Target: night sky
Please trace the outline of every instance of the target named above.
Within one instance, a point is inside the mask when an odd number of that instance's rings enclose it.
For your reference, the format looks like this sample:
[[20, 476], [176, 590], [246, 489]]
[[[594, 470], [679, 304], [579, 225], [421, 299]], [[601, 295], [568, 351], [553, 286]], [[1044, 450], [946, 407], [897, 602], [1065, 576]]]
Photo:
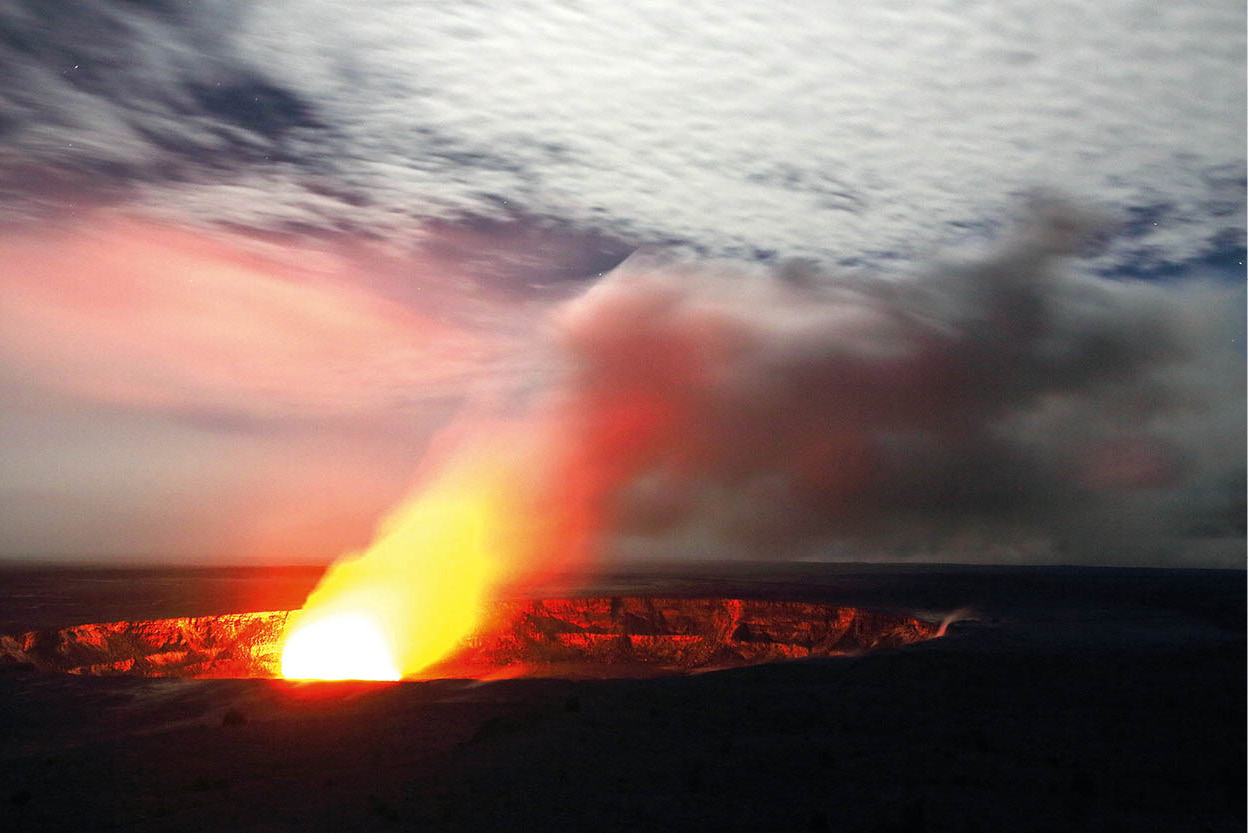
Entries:
[[764, 558], [1243, 566], [1245, 504], [1245, 10], [1242, 4], [1181, 2], [913, 3], [407, 3], [0, 0], [0, 557], [238, 563], [325, 560], [366, 543], [377, 520], [408, 491], [435, 436], [503, 417], [547, 441], [553, 406], [639, 430], [647, 441], [582, 456], [608, 483], [595, 549], [612, 558]]

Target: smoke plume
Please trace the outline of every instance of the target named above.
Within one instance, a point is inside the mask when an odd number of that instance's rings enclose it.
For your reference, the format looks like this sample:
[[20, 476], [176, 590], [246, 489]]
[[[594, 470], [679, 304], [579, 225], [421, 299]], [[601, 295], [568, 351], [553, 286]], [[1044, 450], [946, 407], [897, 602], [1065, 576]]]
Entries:
[[[1171, 284], [1113, 281], [1081, 274], [1068, 263], [1095, 235], [1096, 225], [1062, 206], [1042, 205], [1025, 231], [984, 262], [944, 266], [907, 282], [836, 278], [802, 262], [764, 273], [631, 260], [556, 312], [553, 333], [566, 365], [522, 431], [545, 445], [529, 492], [566, 526], [560, 545], [590, 555], [722, 558], [914, 558], [939, 560], [1155, 564], [1208, 563], [1242, 556], [1244, 460], [1243, 290], [1192, 282]], [[1221, 555], [1208, 549], [1217, 540], [1232, 547]]]

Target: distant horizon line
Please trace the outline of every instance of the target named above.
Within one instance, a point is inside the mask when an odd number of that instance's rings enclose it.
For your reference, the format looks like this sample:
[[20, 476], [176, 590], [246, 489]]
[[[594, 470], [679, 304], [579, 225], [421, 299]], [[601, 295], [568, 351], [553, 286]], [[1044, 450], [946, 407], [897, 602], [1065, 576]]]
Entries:
[[[798, 560], [728, 559], [656, 559], [634, 558], [604, 561], [593, 570], [583, 571], [588, 574], [600, 574], [623, 568], [667, 569], [713, 565], [728, 566], [807, 565], [828, 567], [881, 568], [1035, 569], [1061, 569], [1121, 571], [1212, 571], [1248, 573], [1248, 566], [1111, 564], [1023, 562], [934, 561], [921, 559], [829, 560], [802, 559]], [[337, 559], [325, 560], [258, 562], [216, 561], [211, 559], [174, 561], [137, 557], [4, 556], [0, 555], [0, 572], [7, 570], [49, 569], [130, 570], [185, 570], [189, 571], [254, 570], [324, 570], [336, 563]], [[568, 571], [569, 576], [582, 571]]]

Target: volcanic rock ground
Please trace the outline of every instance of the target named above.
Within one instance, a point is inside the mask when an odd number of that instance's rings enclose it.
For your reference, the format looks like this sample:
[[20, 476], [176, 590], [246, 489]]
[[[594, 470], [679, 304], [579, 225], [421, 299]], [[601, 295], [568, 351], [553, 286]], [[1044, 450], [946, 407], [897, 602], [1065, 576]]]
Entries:
[[[54, 674], [14, 664], [0, 669], [0, 824], [19, 830], [564, 829], [1244, 830], [1245, 826], [1245, 573], [1228, 571], [709, 564], [631, 569], [600, 577], [588, 591], [603, 595], [774, 599], [934, 614], [965, 607], [971, 612], [941, 639], [849, 657], [809, 659], [688, 675], [616, 680], [442, 680], [388, 684], [300, 684], [268, 680], [187, 680]], [[0, 634], [88, 623], [295, 608], [317, 577], [313, 570], [134, 571], [11, 569], [0, 574]]]

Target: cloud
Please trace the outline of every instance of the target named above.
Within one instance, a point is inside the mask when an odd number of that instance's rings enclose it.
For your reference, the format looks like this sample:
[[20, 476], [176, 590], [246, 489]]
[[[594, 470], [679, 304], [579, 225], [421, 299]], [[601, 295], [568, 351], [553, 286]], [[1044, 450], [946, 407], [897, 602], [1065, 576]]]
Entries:
[[377, 516], [404, 491], [431, 419], [413, 417], [396, 426], [372, 421], [349, 430], [313, 425], [268, 425], [265, 431], [228, 431], [154, 413], [127, 411], [98, 403], [45, 401], [29, 394], [16, 404], [10, 387], [0, 407], [0, 441], [7, 451], [0, 463], [0, 554], [4, 557], [55, 557], [75, 559], [247, 562], [275, 563], [329, 559], [366, 541]]
[[[320, 0], [215, 5], [105, 1], [83, 10], [58, 0], [20, 0], [0, 8], [0, 190], [2, 194], [0, 371], [7, 395], [64, 397], [65, 407], [127, 410], [238, 439], [302, 421], [352, 425], [422, 415], [479, 391], [540, 393], [553, 360], [532, 324], [552, 300], [574, 294], [639, 244], [671, 245], [686, 257], [776, 262], [783, 253], [827, 264], [828, 272], [790, 264], [772, 273], [632, 261], [571, 305], [561, 321], [564, 356], [584, 373], [552, 389], [571, 431], [590, 432], [580, 464], [607, 473], [587, 495], [613, 506], [615, 548], [739, 546], [753, 555], [845, 544], [854, 554], [1002, 547], [1041, 558], [1152, 560], [1130, 549], [1199, 530], [1214, 536], [1242, 515], [1242, 346], [1242, 320], [1216, 287], [1105, 282], [1088, 276], [1180, 276], [1194, 265], [1242, 272], [1244, 221], [1244, 7], [1183, 2], [1145, 11], [1133, 2], [918, 10], [882, 2], [813, 13], [799, 3], [747, 10], [536, 2], [426, 8], [379, 3], [360, 15]], [[980, 247], [1000, 235], [1013, 196], [1040, 183], [1087, 197], [1121, 223], [1120, 234], [1088, 258], [1063, 262], [1051, 240], [946, 269], [924, 267], [934, 246]], [[88, 208], [117, 203], [167, 223], [103, 221]]]
[[[1176, 3], [1144, 14], [1135, 3], [1050, 3], [1026, 9], [971, 5], [952, 12], [876, 3], [814, 13], [800, 4], [782, 4], [754, 14], [743, 9], [529, 2], [415, 11], [401, 4], [348, 16], [333, 2], [266, 3], [245, 19], [237, 41], [239, 53], [318, 106], [343, 137], [332, 155], [340, 171], [384, 204], [489, 214], [496, 208], [484, 195], [502, 195], [532, 211], [649, 242], [678, 240], [713, 256], [753, 257], [757, 252], [864, 261], [876, 269], [928, 257], [931, 243], [958, 237], [953, 226], [1000, 215], [1018, 193], [1042, 183], [1115, 206], [1169, 206], [1164, 220], [1140, 239], [1120, 238], [1106, 259], [1183, 262], [1207, 253], [1219, 233], [1243, 229], [1244, 9]], [[1235, 211], [1220, 216], [1216, 204], [1230, 202]], [[334, 30], [332, 45], [315, 33]]]
[[0, 234], [0, 439], [9, 452], [0, 463], [0, 544], [4, 555], [285, 561], [329, 558], [365, 542], [374, 519], [403, 490], [431, 433], [466, 403], [524, 390], [549, 369], [535, 321], [546, 304], [516, 298], [511, 285], [541, 278], [554, 284], [539, 295], [567, 296], [578, 269], [554, 275], [528, 261], [533, 249], [559, 249], [567, 264], [593, 258], [599, 244], [541, 229], [510, 228], [512, 238], [447, 227], [422, 256], [390, 257], [344, 242], [316, 247], [229, 233], [212, 234], [97, 212], [79, 222]]
[[1044, 183], [1126, 213], [1133, 227], [1088, 266], [1102, 271], [1167, 269], [1241, 251], [1244, 245], [1244, 8], [1183, 2], [1143, 12], [1133, 2], [1049, 3], [1024, 10], [972, 5], [955, 14], [876, 3], [816, 14], [796, 3], [763, 12], [532, 2], [414, 10], [405, 4], [375, 4], [363, 15], [322, 0], [286, 0], [252, 6], [102, 3], [72, 15], [59, 3], [17, 3], [0, 10], [10, 41], [0, 40], [0, 68], [5, 74], [0, 177], [17, 218], [85, 202], [122, 200], [166, 217], [312, 234], [362, 232], [406, 243], [429, 221], [503, 220], [516, 210], [581, 232], [641, 243], [678, 243], [701, 255], [750, 259], [801, 256], [901, 274], [928, 256], [934, 244], [979, 244], [1000, 230], [984, 227], [1023, 191]]
[[6, 265], [0, 284], [5, 301], [0, 341], [0, 362], [7, 376], [94, 402], [184, 416], [202, 423], [256, 420], [325, 420], [409, 413], [420, 404], [462, 397], [476, 374], [504, 350], [489, 333], [385, 299], [363, 289], [358, 267], [324, 252], [293, 250], [279, 261], [244, 247], [245, 242], [134, 222], [103, 220], [56, 230], [0, 238], [0, 256]]
[[44, 3], [19, 0], [0, 9], [0, 72], [8, 80], [0, 94], [0, 192], [6, 197], [0, 220], [12, 222], [128, 198], [147, 183], [215, 179], [258, 165], [291, 164], [306, 137], [325, 128], [316, 119], [313, 106], [231, 55], [229, 43], [236, 16], [224, 7], [188, 7], [180, 4], [105, 2], [84, 9], [59, 0]]

